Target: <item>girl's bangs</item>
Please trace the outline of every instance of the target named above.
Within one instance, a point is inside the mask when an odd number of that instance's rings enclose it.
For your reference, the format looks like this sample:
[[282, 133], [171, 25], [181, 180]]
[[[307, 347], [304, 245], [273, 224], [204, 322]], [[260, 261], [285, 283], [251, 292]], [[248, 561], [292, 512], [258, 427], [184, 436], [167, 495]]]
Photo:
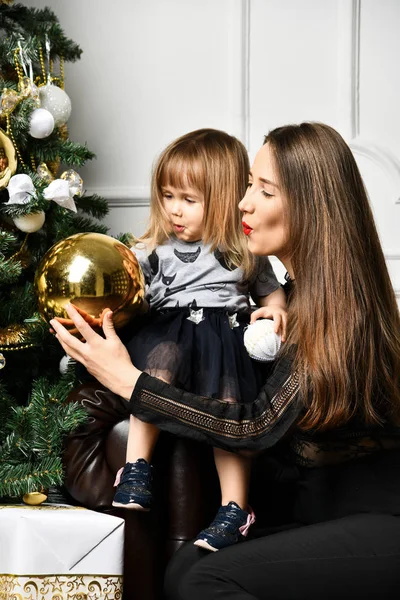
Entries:
[[198, 158], [178, 155], [174, 155], [169, 157], [162, 167], [159, 179], [161, 186], [169, 186], [183, 189], [192, 188], [204, 193], [205, 183], [205, 175], [204, 170]]

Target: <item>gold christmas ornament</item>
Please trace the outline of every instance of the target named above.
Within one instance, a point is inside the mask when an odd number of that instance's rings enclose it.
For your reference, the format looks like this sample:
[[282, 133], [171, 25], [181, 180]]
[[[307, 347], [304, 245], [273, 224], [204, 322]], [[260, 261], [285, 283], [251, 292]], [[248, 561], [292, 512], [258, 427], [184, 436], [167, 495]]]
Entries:
[[54, 180], [54, 178], [51, 172], [46, 163], [42, 162], [38, 166], [36, 171], [40, 178], [49, 184], [50, 182]]
[[29, 77], [26, 76], [21, 78], [19, 84], [21, 95], [25, 98], [31, 97], [39, 107], [40, 106], [39, 89]]
[[52, 161], [48, 161], [47, 164], [50, 171], [53, 176], [53, 178], [57, 177], [57, 175], [59, 171], [61, 163], [61, 162], [60, 158], [59, 158]]
[[55, 317], [69, 319], [65, 307], [70, 302], [74, 304], [92, 325], [100, 325], [103, 309], [110, 308], [114, 314], [114, 323], [117, 328], [123, 326], [135, 315], [143, 311], [144, 305], [144, 279], [137, 259], [127, 246], [107, 235], [96, 233], [83, 233], [73, 235], [55, 244], [44, 256], [35, 274], [35, 285], [38, 297], [38, 309], [43, 318], [48, 321]]
[[17, 160], [14, 146], [9, 136], [0, 128], [0, 189], [4, 188], [8, 185], [9, 181], [12, 176], [16, 171], [17, 165]]
[[41, 492], [30, 492], [32, 493], [27, 493], [23, 495], [23, 501], [24, 503], [29, 505], [36, 506], [41, 504], [47, 500], [47, 495]]
[[18, 92], [12, 89], [4, 88], [1, 96], [0, 103], [1, 112], [7, 115], [11, 114], [15, 108], [23, 98]]

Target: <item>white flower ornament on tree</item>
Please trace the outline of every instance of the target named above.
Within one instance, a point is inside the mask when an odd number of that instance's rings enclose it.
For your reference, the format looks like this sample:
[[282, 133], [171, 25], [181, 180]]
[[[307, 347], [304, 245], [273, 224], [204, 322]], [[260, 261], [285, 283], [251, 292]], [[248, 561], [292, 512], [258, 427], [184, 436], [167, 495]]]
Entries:
[[23, 174], [19, 174], [12, 176], [9, 182], [7, 188], [9, 195], [9, 199], [6, 205], [11, 205], [15, 204], [20, 205], [28, 204], [32, 199], [36, 199], [36, 191], [32, 180], [29, 175]]
[[82, 195], [83, 182], [79, 174], [72, 170], [68, 170], [63, 173], [60, 178], [54, 180], [44, 189], [43, 194], [46, 199], [54, 201], [61, 206], [72, 211], [77, 212], [77, 209], [73, 197]]

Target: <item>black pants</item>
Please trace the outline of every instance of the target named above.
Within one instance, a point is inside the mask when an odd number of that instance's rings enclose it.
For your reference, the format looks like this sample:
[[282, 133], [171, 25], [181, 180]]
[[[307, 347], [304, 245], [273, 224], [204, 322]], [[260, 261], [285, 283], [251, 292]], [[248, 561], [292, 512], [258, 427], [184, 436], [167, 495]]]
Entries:
[[258, 539], [250, 540], [216, 553], [209, 553], [188, 543], [174, 556], [167, 571], [165, 589], [168, 600], [373, 600], [400, 599], [400, 517], [381, 514], [358, 514], [337, 519], [278, 532]]

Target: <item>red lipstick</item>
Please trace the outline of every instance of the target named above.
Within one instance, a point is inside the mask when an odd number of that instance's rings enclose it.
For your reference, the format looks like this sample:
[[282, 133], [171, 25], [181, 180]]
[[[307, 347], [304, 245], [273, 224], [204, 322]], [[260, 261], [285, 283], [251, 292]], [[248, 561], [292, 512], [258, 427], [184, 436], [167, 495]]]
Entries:
[[250, 227], [243, 221], [242, 223], [244, 234], [247, 236], [254, 230]]

